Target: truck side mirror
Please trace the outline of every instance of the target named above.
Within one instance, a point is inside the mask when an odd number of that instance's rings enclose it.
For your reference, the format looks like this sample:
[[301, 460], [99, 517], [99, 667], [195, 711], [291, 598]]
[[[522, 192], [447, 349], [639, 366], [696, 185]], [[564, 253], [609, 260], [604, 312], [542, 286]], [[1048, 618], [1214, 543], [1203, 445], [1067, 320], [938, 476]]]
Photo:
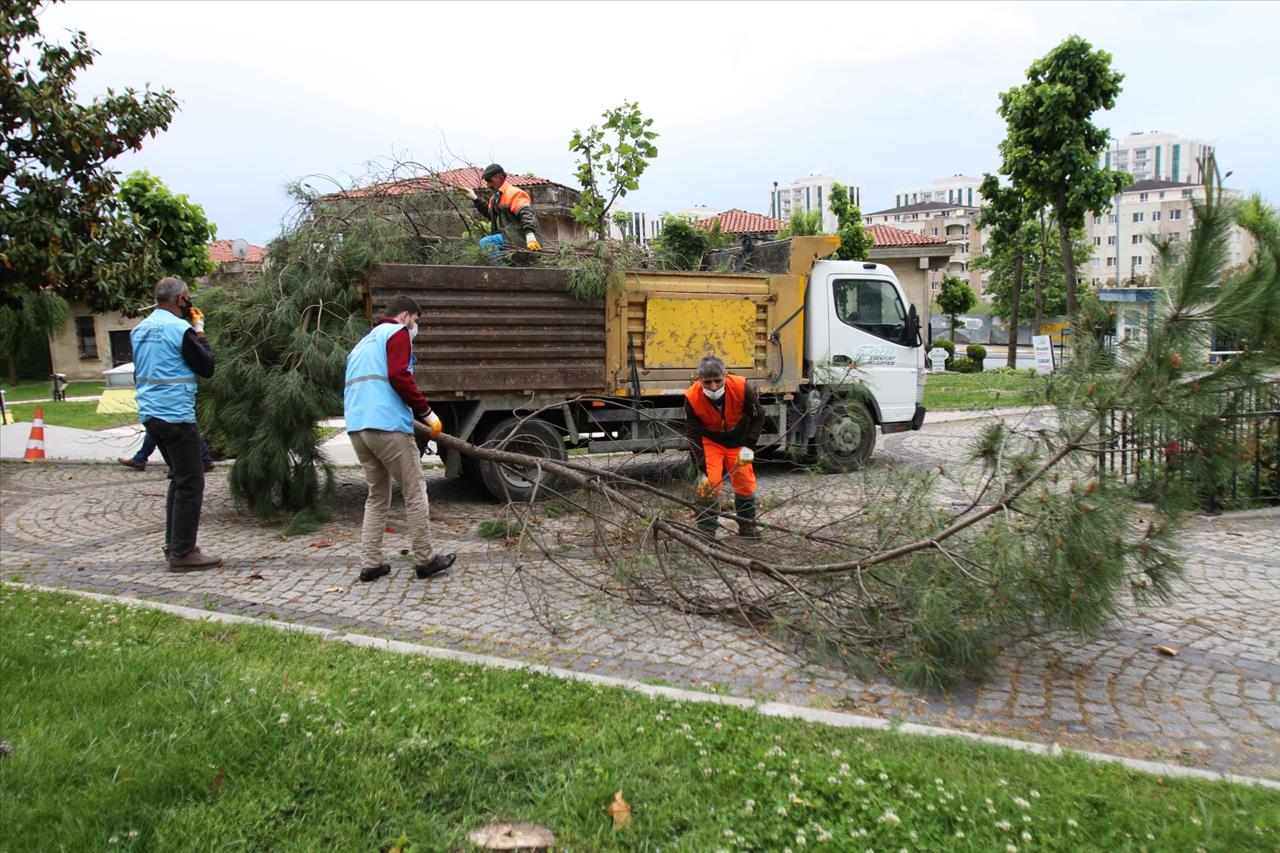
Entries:
[[909, 308], [907, 320], [903, 334], [902, 345], [912, 347], [917, 346], [921, 344], [919, 315], [914, 303]]

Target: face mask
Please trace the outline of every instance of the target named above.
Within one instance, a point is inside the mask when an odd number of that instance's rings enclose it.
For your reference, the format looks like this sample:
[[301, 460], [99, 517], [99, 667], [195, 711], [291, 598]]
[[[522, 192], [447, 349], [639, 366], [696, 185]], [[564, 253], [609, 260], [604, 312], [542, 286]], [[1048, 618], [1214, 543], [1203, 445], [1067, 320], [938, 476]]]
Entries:
[[704, 387], [703, 392], [706, 397], [712, 400], [718, 400], [724, 395], [725, 387], [723, 386], [717, 390], [711, 391]]
[[418, 333], [418, 326], [415, 322], [415, 324], [409, 326], [408, 330], [411, 341], [415, 338]]

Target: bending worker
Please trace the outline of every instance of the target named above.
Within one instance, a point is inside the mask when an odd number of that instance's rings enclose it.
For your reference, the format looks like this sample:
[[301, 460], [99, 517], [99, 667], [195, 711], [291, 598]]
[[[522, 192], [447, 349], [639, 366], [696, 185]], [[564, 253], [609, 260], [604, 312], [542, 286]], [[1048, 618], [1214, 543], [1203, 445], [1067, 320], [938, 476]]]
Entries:
[[708, 355], [701, 359], [697, 372], [698, 380], [685, 393], [686, 430], [695, 456], [703, 472], [698, 485], [698, 526], [713, 538], [718, 528], [717, 508], [719, 492], [724, 479], [731, 479], [735, 495], [735, 508], [740, 536], [756, 537], [756, 481], [753, 468], [754, 449], [763, 427], [765, 413], [756, 392], [743, 377], [727, 373], [725, 364], [719, 357]]
[[523, 245], [530, 251], [536, 252], [541, 250], [541, 237], [537, 218], [529, 193], [512, 185], [502, 167], [497, 164], [491, 164], [484, 169], [481, 178], [491, 192], [488, 198], [482, 198], [472, 189], [463, 187], [460, 191], [472, 200], [480, 214], [488, 218], [493, 232], [478, 242], [487, 255], [496, 257], [505, 249]]
[[424, 422], [438, 436], [443, 425], [413, 380], [412, 339], [417, 335], [420, 307], [411, 297], [393, 296], [375, 327], [353, 348], [347, 359], [344, 394], [345, 426], [363, 469], [368, 489], [361, 534], [362, 560], [360, 580], [368, 583], [389, 573], [390, 565], [382, 561], [382, 541], [391, 504], [393, 479], [402, 493], [411, 534], [416, 576], [421, 580], [446, 570], [455, 561], [455, 554], [435, 555], [431, 543], [428, 499], [422, 475], [421, 457], [424, 446], [415, 442], [414, 419]]

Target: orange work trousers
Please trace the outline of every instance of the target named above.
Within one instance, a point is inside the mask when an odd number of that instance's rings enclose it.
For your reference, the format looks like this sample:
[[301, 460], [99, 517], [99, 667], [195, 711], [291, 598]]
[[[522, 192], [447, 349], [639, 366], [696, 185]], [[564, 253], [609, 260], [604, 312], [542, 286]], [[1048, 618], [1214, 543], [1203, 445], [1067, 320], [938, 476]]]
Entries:
[[727, 448], [703, 436], [702, 443], [705, 460], [706, 476], [717, 495], [727, 468], [731, 473], [732, 484], [735, 494], [741, 497], [748, 497], [754, 495], [756, 488], [756, 480], [752, 464], [748, 463], [740, 466], [736, 464], [740, 448]]

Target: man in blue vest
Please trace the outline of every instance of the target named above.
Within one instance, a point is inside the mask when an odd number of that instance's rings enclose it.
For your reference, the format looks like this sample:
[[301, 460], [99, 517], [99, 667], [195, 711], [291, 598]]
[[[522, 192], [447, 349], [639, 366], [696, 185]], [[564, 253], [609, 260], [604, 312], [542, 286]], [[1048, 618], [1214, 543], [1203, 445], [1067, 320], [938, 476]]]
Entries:
[[438, 436], [443, 425], [415, 383], [413, 373], [412, 339], [417, 335], [420, 308], [411, 297], [393, 297], [372, 330], [352, 350], [347, 359], [344, 394], [346, 428], [369, 485], [361, 537], [363, 566], [358, 577], [367, 583], [389, 574], [390, 565], [382, 561], [382, 541], [391, 504], [393, 479], [401, 491], [411, 532], [416, 577], [424, 579], [446, 570], [454, 562], [456, 554], [436, 555], [431, 545], [429, 507], [421, 467], [422, 450], [415, 440], [413, 423], [415, 419], [427, 425]]
[[196, 544], [204, 491], [204, 468], [201, 456], [203, 440], [196, 423], [197, 376], [212, 377], [215, 357], [203, 330], [203, 317], [194, 310], [187, 284], [178, 278], [164, 277], [155, 287], [156, 310], [130, 332], [134, 360], [136, 393], [139, 417], [148, 435], [154, 439], [168, 467], [169, 484], [166, 501], [165, 551], [171, 572], [186, 572], [210, 569], [222, 563], [221, 558], [202, 553]]

